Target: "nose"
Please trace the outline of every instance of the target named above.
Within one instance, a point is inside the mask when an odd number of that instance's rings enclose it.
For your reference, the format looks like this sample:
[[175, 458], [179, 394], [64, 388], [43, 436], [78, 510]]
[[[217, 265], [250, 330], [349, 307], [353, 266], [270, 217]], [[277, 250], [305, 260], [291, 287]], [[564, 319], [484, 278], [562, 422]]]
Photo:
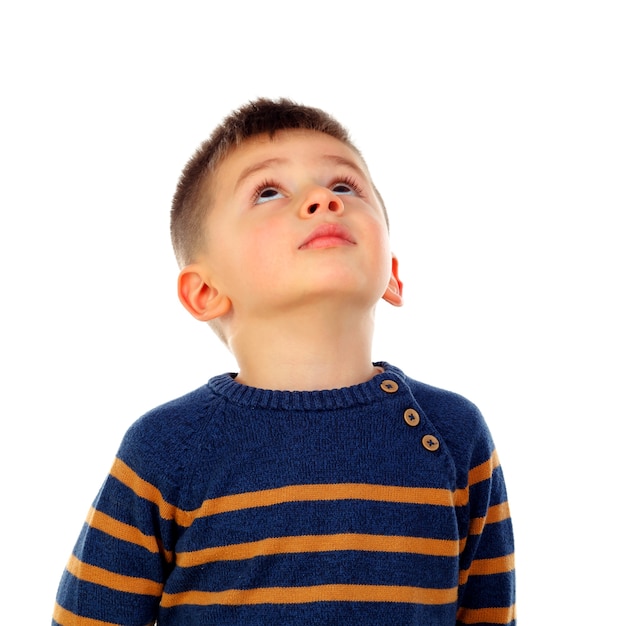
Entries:
[[320, 186], [316, 186], [309, 191], [303, 200], [300, 211], [303, 217], [309, 217], [314, 214], [321, 211], [329, 211], [340, 215], [344, 209], [344, 205], [341, 197], [333, 193], [330, 189]]

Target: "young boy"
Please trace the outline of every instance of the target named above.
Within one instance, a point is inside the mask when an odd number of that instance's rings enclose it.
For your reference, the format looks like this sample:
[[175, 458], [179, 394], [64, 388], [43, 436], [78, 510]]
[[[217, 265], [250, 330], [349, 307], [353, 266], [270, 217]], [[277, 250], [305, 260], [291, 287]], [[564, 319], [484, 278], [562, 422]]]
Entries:
[[213, 377], [206, 385], [143, 416], [127, 432], [110, 473], [92, 507], [59, 587], [53, 624], [100, 625], [302, 624], [441, 625], [515, 623], [513, 539], [503, 475], [487, 428], [478, 410], [463, 397], [414, 381], [393, 365], [370, 362], [375, 308], [381, 298], [395, 306], [402, 305], [402, 285], [390, 247], [386, 211], [364, 161], [341, 126], [324, 112], [289, 102], [260, 99], [230, 114], [190, 160], [180, 178], [171, 213], [172, 240], [181, 269], [178, 288], [181, 302], [197, 320], [209, 322], [236, 357], [240, 372]]

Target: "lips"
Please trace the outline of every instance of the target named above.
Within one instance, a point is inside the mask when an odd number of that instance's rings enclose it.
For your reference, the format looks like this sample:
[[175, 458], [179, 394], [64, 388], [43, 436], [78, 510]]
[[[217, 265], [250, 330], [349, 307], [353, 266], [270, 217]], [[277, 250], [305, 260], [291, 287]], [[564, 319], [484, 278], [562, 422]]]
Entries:
[[307, 249], [315, 249], [342, 246], [346, 246], [355, 245], [356, 243], [352, 238], [349, 231], [344, 227], [338, 224], [333, 224], [327, 223], [319, 226], [305, 239], [299, 247], [300, 250]]

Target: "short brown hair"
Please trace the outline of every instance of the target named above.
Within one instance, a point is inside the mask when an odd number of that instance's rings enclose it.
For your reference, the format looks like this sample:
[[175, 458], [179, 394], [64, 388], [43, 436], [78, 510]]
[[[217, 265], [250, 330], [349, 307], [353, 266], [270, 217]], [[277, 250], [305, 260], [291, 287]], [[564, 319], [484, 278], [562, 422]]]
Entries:
[[336, 138], [360, 155], [359, 151], [353, 144], [346, 129], [327, 113], [317, 108], [304, 106], [284, 98], [276, 100], [261, 98], [251, 102], [232, 112], [199, 147], [183, 169], [172, 202], [170, 218], [170, 229], [172, 242], [178, 263], [181, 267], [193, 262], [203, 243], [207, 201], [203, 188], [208, 176], [213, 172], [229, 152], [253, 136], [267, 134], [271, 137], [279, 130], [300, 129], [318, 131]]

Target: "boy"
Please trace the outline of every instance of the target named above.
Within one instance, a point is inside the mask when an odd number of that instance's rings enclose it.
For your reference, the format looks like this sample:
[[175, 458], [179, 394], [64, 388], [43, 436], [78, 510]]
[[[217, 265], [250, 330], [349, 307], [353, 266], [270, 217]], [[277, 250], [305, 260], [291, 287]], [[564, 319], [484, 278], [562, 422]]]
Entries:
[[178, 289], [181, 302], [197, 320], [209, 322], [236, 357], [240, 373], [216, 377], [194, 392], [149, 412], [128, 429], [110, 473], [93, 506], [60, 584], [53, 624], [95, 625], [296, 624], [438, 624], [515, 624], [512, 530], [501, 469], [487, 428], [478, 410], [462, 397], [418, 383], [390, 364], [370, 362], [375, 309], [381, 298], [395, 306], [402, 305], [402, 285], [389, 242], [386, 211], [363, 160], [343, 128], [324, 112], [289, 102], [260, 99], [232, 113], [194, 155], [182, 173], [172, 206], [171, 230], [180, 270]]

